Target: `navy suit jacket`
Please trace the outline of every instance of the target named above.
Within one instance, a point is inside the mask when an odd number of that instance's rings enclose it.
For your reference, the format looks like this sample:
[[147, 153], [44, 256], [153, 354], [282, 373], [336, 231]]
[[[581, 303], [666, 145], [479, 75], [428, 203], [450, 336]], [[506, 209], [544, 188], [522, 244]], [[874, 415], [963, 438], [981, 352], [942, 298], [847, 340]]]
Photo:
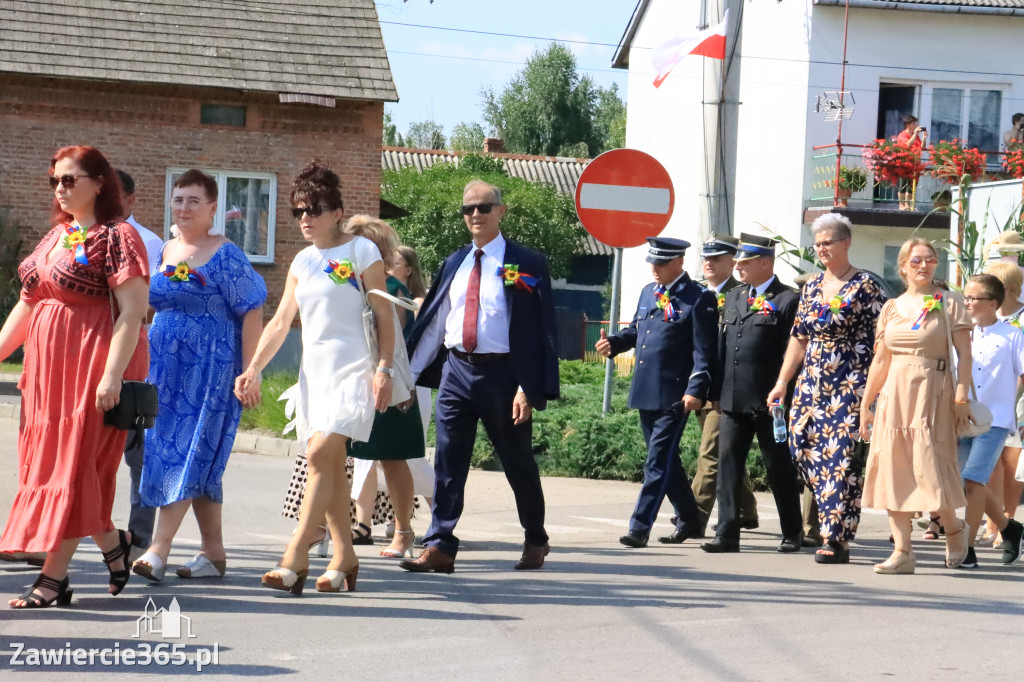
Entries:
[[706, 401], [713, 382], [712, 372], [717, 371], [717, 333], [718, 322], [717, 301], [714, 293], [692, 281], [685, 272], [668, 293], [677, 314], [676, 319], [665, 321], [663, 310], [657, 306], [654, 283], [647, 285], [641, 293], [636, 313], [630, 326], [609, 337], [613, 356], [635, 347], [635, 362], [628, 404], [631, 408], [647, 410], [668, 410], [686, 394]]
[[[555, 319], [551, 283], [546, 258], [539, 253], [507, 240], [503, 264], [518, 264], [520, 272], [540, 279], [530, 292], [515, 286], [504, 287], [509, 319], [509, 347], [516, 378], [531, 406], [544, 410], [548, 400], [559, 398], [559, 376]], [[408, 334], [407, 344], [413, 376], [417, 385], [434, 388], [439, 386], [447, 351], [444, 346], [444, 326], [450, 307], [449, 290], [458, 269], [474, 245], [469, 244], [449, 256], [435, 277], [421, 309]], [[498, 276], [491, 272], [482, 276]]]

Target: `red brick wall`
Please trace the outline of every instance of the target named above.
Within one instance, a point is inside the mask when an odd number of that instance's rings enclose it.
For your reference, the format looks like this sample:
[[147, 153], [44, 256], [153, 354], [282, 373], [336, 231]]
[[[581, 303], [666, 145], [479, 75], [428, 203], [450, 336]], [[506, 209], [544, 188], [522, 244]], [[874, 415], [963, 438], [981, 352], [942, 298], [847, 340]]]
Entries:
[[[339, 100], [337, 108], [278, 103], [276, 95], [220, 90], [79, 81], [0, 75], [0, 205], [10, 209], [12, 218], [21, 225], [26, 250], [30, 250], [49, 228], [49, 208], [52, 197], [46, 178], [49, 160], [57, 148], [70, 144], [91, 145], [101, 149], [114, 166], [128, 171], [136, 181], [135, 218], [158, 234], [163, 234], [165, 212], [164, 197], [167, 169], [173, 166], [276, 173], [278, 186], [274, 264], [254, 265], [268, 284], [267, 316], [276, 308], [290, 263], [296, 253], [307, 245], [290, 215], [289, 190], [294, 174], [311, 159], [320, 158], [340, 175], [347, 214], [362, 213], [377, 215], [379, 207], [381, 138], [383, 103]], [[247, 113], [245, 129], [200, 125], [200, 104], [246, 105]]]

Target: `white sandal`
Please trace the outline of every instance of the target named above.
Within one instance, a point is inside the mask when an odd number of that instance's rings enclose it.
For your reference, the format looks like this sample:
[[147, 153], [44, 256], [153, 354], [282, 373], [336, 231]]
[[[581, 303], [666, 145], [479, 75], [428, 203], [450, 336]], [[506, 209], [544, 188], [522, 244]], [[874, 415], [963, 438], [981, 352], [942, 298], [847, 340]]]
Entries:
[[205, 555], [197, 554], [189, 561], [176, 569], [176, 573], [178, 577], [186, 579], [223, 577], [226, 569], [226, 560], [222, 560], [214, 562], [210, 561]]
[[154, 582], [162, 582], [166, 571], [166, 566], [163, 560], [156, 553], [150, 552], [146, 552], [133, 563], [132, 568], [132, 572]]

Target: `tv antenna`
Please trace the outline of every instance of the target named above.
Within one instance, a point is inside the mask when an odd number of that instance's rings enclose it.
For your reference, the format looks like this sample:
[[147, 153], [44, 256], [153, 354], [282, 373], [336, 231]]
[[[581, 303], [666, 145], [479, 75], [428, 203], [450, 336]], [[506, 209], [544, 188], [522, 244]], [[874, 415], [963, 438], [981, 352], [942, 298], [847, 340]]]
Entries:
[[855, 99], [851, 91], [838, 90], [836, 91], [826, 91], [817, 97], [815, 112], [824, 114], [824, 122], [835, 122], [841, 120], [850, 120], [854, 112]]

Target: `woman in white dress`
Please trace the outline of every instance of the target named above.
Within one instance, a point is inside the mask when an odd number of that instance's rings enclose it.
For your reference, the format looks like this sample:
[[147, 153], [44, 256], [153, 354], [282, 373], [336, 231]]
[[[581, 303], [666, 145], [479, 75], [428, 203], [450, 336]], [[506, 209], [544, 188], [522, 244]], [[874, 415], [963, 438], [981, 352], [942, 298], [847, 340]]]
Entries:
[[376, 246], [368, 240], [341, 232], [344, 215], [338, 175], [314, 161], [301, 170], [292, 185], [291, 201], [304, 238], [313, 244], [300, 252], [292, 262], [279, 308], [264, 330], [250, 366], [238, 377], [235, 390], [243, 394], [261, 381], [260, 372], [281, 347], [297, 313], [301, 315], [303, 351], [298, 384], [286, 392], [295, 410], [295, 425], [300, 442], [306, 443], [308, 476], [298, 527], [277, 567], [263, 575], [263, 586], [301, 594], [308, 572], [308, 549], [325, 517], [336, 549], [326, 571], [315, 583], [320, 592], [354, 591], [359, 565], [352, 546], [349, 489], [345, 466], [348, 442], [368, 440], [376, 411], [384, 411], [390, 403], [394, 328], [392, 304], [378, 296], [369, 297], [377, 324], [379, 363], [374, 367], [362, 325], [363, 288], [385, 290], [385, 269]]

